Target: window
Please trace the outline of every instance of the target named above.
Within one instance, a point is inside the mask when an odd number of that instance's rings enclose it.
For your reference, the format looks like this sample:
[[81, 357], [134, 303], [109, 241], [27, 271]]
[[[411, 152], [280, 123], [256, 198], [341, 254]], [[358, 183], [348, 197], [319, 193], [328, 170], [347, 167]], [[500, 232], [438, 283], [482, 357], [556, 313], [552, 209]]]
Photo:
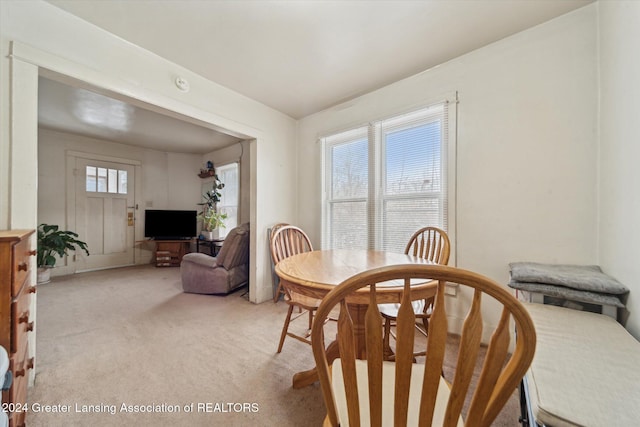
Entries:
[[371, 123], [365, 126], [323, 138], [324, 152], [323, 248], [376, 249], [403, 253], [406, 244], [412, 234], [418, 229], [425, 226], [437, 226], [448, 231], [451, 198], [448, 192], [448, 166], [453, 160], [449, 152], [450, 114], [447, 101], [409, 113]]
[[86, 166], [86, 192], [93, 192], [127, 194], [127, 171], [93, 166]]
[[221, 182], [224, 183], [224, 188], [220, 189], [221, 197], [217, 207], [219, 212], [228, 214], [225, 222], [225, 228], [219, 229], [219, 237], [224, 238], [230, 230], [238, 225], [239, 201], [239, 166], [237, 162], [221, 166], [216, 166], [216, 173]]

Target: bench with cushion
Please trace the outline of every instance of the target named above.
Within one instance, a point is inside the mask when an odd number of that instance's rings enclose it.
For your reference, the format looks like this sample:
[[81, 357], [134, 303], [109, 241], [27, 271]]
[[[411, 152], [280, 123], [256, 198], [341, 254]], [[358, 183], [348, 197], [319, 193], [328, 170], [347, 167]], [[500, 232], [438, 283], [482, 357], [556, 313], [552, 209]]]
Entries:
[[525, 304], [536, 328], [537, 344], [535, 355], [530, 368], [522, 382], [521, 393], [522, 413], [525, 425], [557, 427], [566, 426], [582, 426], [599, 427], [639, 425], [640, 419], [640, 343], [621, 325], [609, 316], [550, 305], [534, 304]]

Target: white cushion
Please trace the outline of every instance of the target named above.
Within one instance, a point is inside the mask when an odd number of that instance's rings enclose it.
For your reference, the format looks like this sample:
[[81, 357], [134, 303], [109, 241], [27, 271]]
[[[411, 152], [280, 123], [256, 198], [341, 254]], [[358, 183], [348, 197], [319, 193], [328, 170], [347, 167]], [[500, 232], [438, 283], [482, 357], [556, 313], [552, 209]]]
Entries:
[[612, 318], [599, 314], [540, 304], [525, 304], [535, 325], [537, 336], [537, 344], [534, 358], [526, 377], [529, 387], [530, 402], [536, 422], [556, 427], [571, 426], [607, 427], [612, 425], [623, 426], [637, 425], [640, 418], [640, 343]]
[[[394, 426], [394, 396], [395, 362], [383, 362], [383, 389], [382, 426]], [[408, 426], [418, 426], [419, 408], [424, 368], [423, 364], [413, 364], [410, 385], [408, 419]], [[349, 427], [348, 414], [340, 359], [336, 359], [332, 366], [332, 380], [337, 412], [341, 427]], [[360, 408], [361, 426], [370, 426], [367, 364], [366, 360], [356, 360], [356, 370]], [[441, 376], [433, 422], [433, 426], [442, 425], [450, 392], [449, 387]], [[458, 427], [464, 427], [464, 423], [461, 417], [458, 422]]]

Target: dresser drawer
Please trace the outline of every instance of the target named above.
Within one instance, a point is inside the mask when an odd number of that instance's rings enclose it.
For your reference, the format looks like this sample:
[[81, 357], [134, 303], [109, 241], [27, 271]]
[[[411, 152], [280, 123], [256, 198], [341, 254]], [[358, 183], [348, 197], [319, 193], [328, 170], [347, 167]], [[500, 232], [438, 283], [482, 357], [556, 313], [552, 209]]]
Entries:
[[15, 410], [11, 412], [7, 411], [9, 418], [9, 426], [21, 427], [25, 425], [26, 411], [27, 381], [26, 375], [18, 378], [14, 378], [9, 394], [12, 404], [7, 407]]
[[12, 292], [13, 296], [17, 296], [26, 278], [29, 277], [30, 271], [31, 257], [36, 255], [35, 249], [31, 249], [29, 239], [24, 239], [16, 244], [14, 247], [13, 266], [12, 272], [13, 276], [12, 287]]
[[29, 290], [33, 287], [26, 287], [12, 303], [12, 315], [11, 352], [13, 353], [24, 354], [24, 350], [26, 345], [28, 332], [33, 331], [34, 323], [30, 311], [30, 294]]
[[9, 427], [25, 427], [26, 425], [25, 421], [26, 415], [26, 411], [25, 411], [17, 413], [13, 413], [12, 415], [9, 419]]
[[23, 353], [15, 353], [10, 356], [10, 369], [13, 374], [13, 381], [8, 392], [8, 401], [14, 403], [15, 407], [19, 408], [26, 402], [28, 378], [28, 371], [34, 367], [34, 358], [27, 359], [27, 348], [26, 346]]

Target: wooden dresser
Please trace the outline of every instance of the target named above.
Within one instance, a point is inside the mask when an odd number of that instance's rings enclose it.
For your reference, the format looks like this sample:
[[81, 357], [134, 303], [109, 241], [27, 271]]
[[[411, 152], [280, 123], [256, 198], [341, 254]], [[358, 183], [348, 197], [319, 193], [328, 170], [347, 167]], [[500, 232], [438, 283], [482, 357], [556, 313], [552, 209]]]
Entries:
[[13, 381], [9, 390], [4, 392], [2, 398], [3, 405], [8, 409], [17, 409], [12, 412], [8, 411], [9, 419], [9, 426], [17, 427], [25, 425], [26, 412], [22, 410], [26, 402], [27, 388], [27, 373], [34, 365], [34, 359], [28, 357], [28, 332], [33, 330], [35, 324], [30, 316], [30, 305], [31, 295], [36, 289], [31, 278], [31, 272], [35, 264], [36, 249], [31, 245], [30, 238], [35, 230], [10, 230], [0, 232], [0, 344], [7, 350], [10, 360], [9, 369], [13, 376]]

